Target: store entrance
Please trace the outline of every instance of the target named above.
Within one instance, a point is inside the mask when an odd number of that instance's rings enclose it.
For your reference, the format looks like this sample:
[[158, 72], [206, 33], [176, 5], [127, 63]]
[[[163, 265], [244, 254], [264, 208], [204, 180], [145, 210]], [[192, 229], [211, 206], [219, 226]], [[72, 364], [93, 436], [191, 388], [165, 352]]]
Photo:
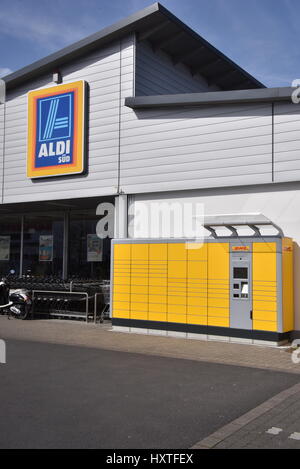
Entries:
[[[0, 275], [5, 276], [11, 271], [15, 271], [15, 275], [10, 275], [9, 281], [12, 288], [24, 288], [33, 294], [36, 314], [43, 313], [58, 317], [79, 317], [88, 320], [97, 316], [97, 311], [104, 309], [109, 312], [107, 305], [109, 295], [111, 242], [110, 238], [100, 238], [97, 233], [97, 225], [101, 219], [96, 208], [103, 202], [113, 204], [113, 199], [88, 198], [84, 199], [61, 201], [55, 201], [32, 204], [19, 204], [14, 207], [15, 212], [1, 217], [0, 222]], [[20, 213], [16, 213], [16, 208], [20, 209]]]

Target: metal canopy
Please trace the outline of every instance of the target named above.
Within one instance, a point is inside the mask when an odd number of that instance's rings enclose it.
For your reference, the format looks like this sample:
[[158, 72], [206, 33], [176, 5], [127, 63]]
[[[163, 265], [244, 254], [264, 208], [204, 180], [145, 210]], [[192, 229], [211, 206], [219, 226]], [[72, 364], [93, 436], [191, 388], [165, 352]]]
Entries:
[[227, 236], [219, 236], [216, 231], [217, 228], [223, 227], [227, 229], [231, 232], [231, 237], [239, 237], [238, 228], [241, 227], [249, 227], [253, 233], [252, 237], [261, 237], [263, 236], [260, 230], [262, 227], [271, 226], [275, 228], [278, 234], [272, 234], [272, 236], [284, 237], [284, 234], [281, 228], [265, 216], [259, 213], [255, 214], [225, 215], [219, 215], [205, 216], [203, 226], [210, 232], [212, 237], [216, 238], [223, 237], [229, 237]]
[[101, 47], [110, 42], [121, 38], [131, 33], [136, 33], [139, 41], [149, 41], [154, 50], [161, 49], [172, 57], [175, 64], [181, 62], [190, 68], [192, 74], [201, 73], [210, 85], [215, 83], [223, 90], [231, 90], [261, 88], [265, 86], [223, 54], [181, 21], [159, 3], [155, 3], [147, 8], [134, 14], [123, 20], [65, 48], [11, 74], [4, 78], [8, 90], [46, 73], [51, 73], [59, 67], [88, 53]]
[[289, 87], [277, 87], [273, 88], [269, 88], [245, 90], [219, 91], [196, 93], [176, 94], [149, 96], [143, 96], [129, 97], [125, 98], [125, 106], [135, 109], [139, 109], [158, 108], [162, 107], [167, 108], [171, 108], [191, 106], [203, 106], [239, 104], [243, 103], [247, 104], [265, 102], [273, 103], [274, 102], [278, 102], [291, 101], [292, 94], [295, 88]]

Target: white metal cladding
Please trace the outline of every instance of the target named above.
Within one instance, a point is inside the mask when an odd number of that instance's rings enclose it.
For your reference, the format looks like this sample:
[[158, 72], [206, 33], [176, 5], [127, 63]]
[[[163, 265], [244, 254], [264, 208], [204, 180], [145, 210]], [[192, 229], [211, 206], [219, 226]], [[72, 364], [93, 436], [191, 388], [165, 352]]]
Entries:
[[272, 104], [256, 104], [254, 105], [238, 105], [201, 108], [187, 108], [133, 111], [129, 109], [121, 124], [121, 164], [120, 169], [121, 177], [120, 186], [125, 193], [136, 193], [156, 191], [251, 184], [272, 182]]
[[137, 42], [136, 47], [136, 65], [135, 96], [146, 95], [173, 94], [180, 93], [194, 93], [211, 90], [217, 90], [217, 87], [209, 87], [204, 79], [198, 75], [192, 76], [190, 70], [182, 64], [174, 65], [171, 58], [165, 53], [161, 51], [153, 52], [151, 46], [145, 42]]
[[300, 108], [298, 103], [298, 105], [291, 103], [276, 103], [274, 106], [274, 182], [283, 182], [300, 180]]
[[5, 106], [4, 104], [0, 104], [0, 190], [1, 192], [0, 201], [2, 197], [3, 183], [3, 161], [4, 157], [3, 153], [4, 147], [4, 122], [5, 110]]
[[49, 75], [9, 93], [7, 97], [4, 178], [4, 194], [3, 203], [43, 200], [116, 194], [118, 185], [119, 139], [120, 116], [125, 96], [133, 96], [134, 62], [134, 37], [131, 35], [83, 58], [61, 68], [64, 83], [72, 82], [78, 80], [86, 80], [89, 85], [89, 105], [88, 160], [88, 173], [83, 176], [37, 180], [33, 181], [26, 178], [27, 130], [27, 94], [29, 90], [52, 86]]
[[[5, 127], [5, 156], [3, 159], [3, 117], [4, 107], [0, 105], [0, 190], [3, 195], [2, 203], [8, 203], [117, 194], [119, 183], [121, 191], [128, 194], [178, 190], [209, 188], [300, 180], [300, 121], [299, 105], [284, 103], [262, 103], [226, 105], [222, 106], [163, 108], [133, 110], [124, 106], [125, 97], [134, 96], [135, 87], [141, 93], [167, 93], [207, 91], [201, 78], [192, 77], [184, 66], [174, 66], [165, 53], [155, 53], [146, 45], [135, 43], [135, 35], [130, 35], [61, 68], [65, 83], [83, 79], [88, 82], [90, 89], [90, 118], [88, 138], [88, 175], [30, 181], [26, 178], [27, 128], [27, 94], [29, 90], [52, 86], [50, 74], [10, 92], [7, 97]], [[272, 106], [274, 110], [274, 129], [272, 125]]]

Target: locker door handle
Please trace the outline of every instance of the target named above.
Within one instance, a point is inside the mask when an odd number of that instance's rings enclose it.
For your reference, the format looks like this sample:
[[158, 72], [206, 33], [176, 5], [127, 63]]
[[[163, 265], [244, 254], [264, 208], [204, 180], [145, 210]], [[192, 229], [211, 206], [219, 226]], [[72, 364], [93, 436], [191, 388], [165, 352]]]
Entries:
[[253, 312], [251, 309], [250, 314], [250, 318], [252, 321], [253, 317]]

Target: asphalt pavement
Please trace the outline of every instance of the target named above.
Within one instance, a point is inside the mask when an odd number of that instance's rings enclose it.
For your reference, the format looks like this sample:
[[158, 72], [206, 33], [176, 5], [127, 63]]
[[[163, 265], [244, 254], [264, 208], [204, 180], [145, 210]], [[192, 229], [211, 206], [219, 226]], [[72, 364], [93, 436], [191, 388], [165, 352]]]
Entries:
[[299, 382], [297, 374], [175, 358], [171, 358], [75, 346], [7, 339], [7, 364], [0, 364], [0, 448], [150, 448], [189, 448], [199, 441], [281, 391]]

